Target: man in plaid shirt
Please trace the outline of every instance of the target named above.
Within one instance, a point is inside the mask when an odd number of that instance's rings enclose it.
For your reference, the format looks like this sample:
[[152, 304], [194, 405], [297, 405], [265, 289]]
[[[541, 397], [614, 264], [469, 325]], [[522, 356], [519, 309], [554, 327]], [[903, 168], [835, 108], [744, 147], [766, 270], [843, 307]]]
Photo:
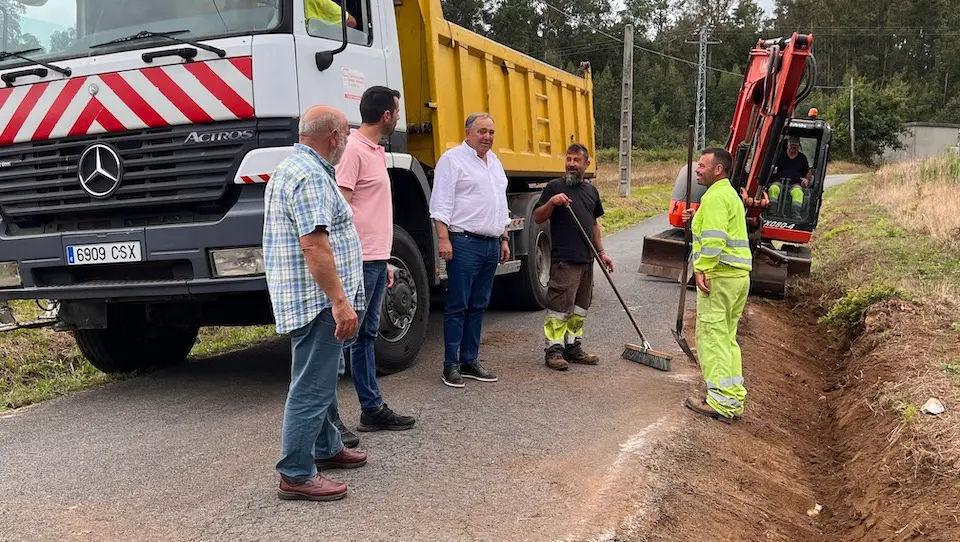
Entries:
[[263, 245], [267, 281], [278, 333], [291, 335], [292, 347], [291, 381], [286, 401], [282, 431], [281, 456], [276, 467], [281, 476], [278, 494], [281, 499], [332, 500], [344, 497], [348, 489], [346, 484], [323, 477], [318, 470], [362, 467], [367, 461], [367, 453], [345, 448], [334, 420], [338, 419], [337, 388], [341, 356], [345, 340], [354, 338], [358, 328], [358, 315], [365, 307], [361, 245], [350, 207], [341, 194], [334, 179], [334, 167], [340, 159], [346, 146], [348, 122], [341, 112], [327, 106], [315, 106], [304, 112], [299, 125], [300, 140], [291, 155], [278, 165], [266, 188]]

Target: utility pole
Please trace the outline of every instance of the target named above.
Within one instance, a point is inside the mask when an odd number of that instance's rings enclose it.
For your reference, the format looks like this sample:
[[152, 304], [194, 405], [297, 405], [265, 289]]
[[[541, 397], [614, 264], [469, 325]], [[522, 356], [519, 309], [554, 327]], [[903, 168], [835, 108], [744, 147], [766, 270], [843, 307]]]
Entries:
[[706, 102], [706, 85], [708, 58], [708, 45], [712, 45], [722, 43], [719, 41], [710, 41], [710, 34], [714, 28], [705, 25], [700, 28], [698, 32], [696, 41], [692, 41], [688, 40], [687, 43], [696, 43], [698, 46], [698, 70], [697, 77], [695, 123], [696, 141], [697, 149], [703, 149], [706, 145], [706, 115], [707, 111]]
[[850, 83], [850, 111], [849, 115], [850, 133], [851, 157], [856, 158], [855, 146], [854, 107], [854, 78], [851, 76]]
[[630, 195], [630, 188], [632, 161], [633, 92], [633, 24], [627, 24], [625, 28], [623, 62], [622, 101], [620, 135], [620, 153], [619, 162], [620, 174], [618, 192], [619, 196], [624, 197]]

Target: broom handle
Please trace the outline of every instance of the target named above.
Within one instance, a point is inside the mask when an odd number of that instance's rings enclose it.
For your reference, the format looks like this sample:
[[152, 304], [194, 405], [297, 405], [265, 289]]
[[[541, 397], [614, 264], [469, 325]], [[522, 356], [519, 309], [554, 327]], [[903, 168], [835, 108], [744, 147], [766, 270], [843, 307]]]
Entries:
[[596, 260], [604, 274], [640, 338], [644, 347], [649, 350], [651, 348], [633, 317], [629, 309], [615, 285], [605, 265], [602, 261], [593, 243], [582, 226], [575, 213], [570, 205], [565, 205], [585, 240], [593, 253]]
[[[685, 305], [689, 259], [691, 228], [690, 221], [685, 222], [684, 243], [684, 258], [680, 280], [681, 284], [676, 326], [677, 333], [682, 335], [683, 316]], [[685, 209], [689, 209], [691, 205], [692, 175], [692, 165], [694, 138], [694, 125], [688, 125], [688, 149], [687, 172], [685, 202]]]

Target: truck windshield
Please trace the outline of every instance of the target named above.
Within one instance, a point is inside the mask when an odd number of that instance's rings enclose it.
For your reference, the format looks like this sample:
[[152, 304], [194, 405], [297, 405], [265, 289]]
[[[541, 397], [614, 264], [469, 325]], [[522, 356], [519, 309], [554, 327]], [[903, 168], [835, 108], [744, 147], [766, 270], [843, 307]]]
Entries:
[[[148, 47], [164, 42], [155, 39], [91, 49], [90, 46], [144, 31], [160, 32], [184, 29], [191, 30], [176, 37], [195, 40], [233, 34], [262, 32], [275, 28], [280, 22], [280, 0], [0, 0], [0, 31], [4, 51], [39, 49], [26, 55], [29, 59], [48, 61], [58, 59], [102, 54], [118, 48], [135, 46]], [[0, 61], [0, 69], [24, 63], [22, 59], [10, 57]]]

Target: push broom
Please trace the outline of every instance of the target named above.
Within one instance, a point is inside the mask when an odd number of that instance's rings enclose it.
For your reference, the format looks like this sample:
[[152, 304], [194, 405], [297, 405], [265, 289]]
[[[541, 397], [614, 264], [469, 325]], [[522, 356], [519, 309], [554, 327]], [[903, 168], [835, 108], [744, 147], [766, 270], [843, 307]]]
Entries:
[[625, 359], [656, 368], [663, 371], [669, 371], [672, 357], [668, 354], [653, 350], [640, 329], [615, 285], [609, 272], [600, 257], [592, 241], [582, 226], [571, 206], [565, 205], [587, 244], [591, 249], [596, 260], [642, 342], [640, 345], [629, 344], [625, 345], [625, 349], [621, 356]]

